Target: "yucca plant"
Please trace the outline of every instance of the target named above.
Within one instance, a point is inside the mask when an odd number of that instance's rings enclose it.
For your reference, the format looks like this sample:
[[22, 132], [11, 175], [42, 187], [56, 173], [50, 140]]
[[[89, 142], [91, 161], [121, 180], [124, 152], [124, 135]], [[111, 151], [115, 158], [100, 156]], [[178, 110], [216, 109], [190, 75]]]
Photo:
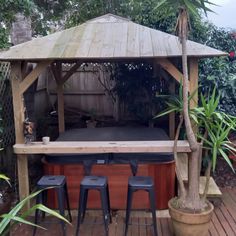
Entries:
[[[163, 98], [167, 101], [165, 101], [167, 108], [163, 111], [154, 117], [154, 119], [157, 118], [164, 116], [173, 112], [179, 116], [179, 122], [178, 126], [176, 130], [174, 144], [174, 158], [176, 167], [175, 170], [179, 188], [179, 196], [178, 196], [180, 204], [185, 201], [184, 199], [186, 198], [187, 192], [180, 170], [179, 163], [177, 155], [177, 142], [179, 137], [180, 131], [182, 127], [184, 119], [184, 114], [183, 116], [184, 110], [184, 103], [182, 94], [183, 92], [182, 81], [181, 81], [178, 94], [172, 95], [158, 95], [159, 98]], [[195, 115], [193, 113], [188, 106], [188, 112], [190, 117], [197, 123], [197, 119]], [[197, 91], [195, 91], [189, 96], [188, 97], [188, 104]]]
[[[22, 212], [22, 210], [26, 204], [34, 198], [44, 190], [40, 190], [31, 194], [24, 199], [18, 203], [7, 213], [0, 216], [2, 219], [0, 222], [0, 235], [4, 236], [8, 234], [10, 230], [10, 225], [13, 226], [18, 223], [21, 223], [26, 224], [44, 229], [46, 228], [44, 228], [31, 222], [27, 220], [27, 217], [33, 213], [37, 209], [42, 211], [53, 216], [70, 224], [70, 222], [65, 218], [59, 214], [55, 211], [49, 208], [42, 204], [37, 204], [33, 206], [28, 210], [24, 212]], [[6, 175], [0, 174], [0, 179], [6, 180], [9, 184], [9, 179]]]
[[190, 162], [188, 175], [189, 177], [189, 188], [187, 192], [182, 194], [182, 196], [178, 200], [180, 208], [195, 212], [196, 211], [200, 211], [208, 206], [206, 203], [201, 201], [198, 188], [199, 184], [198, 171], [198, 159], [201, 148], [199, 144], [195, 135], [194, 130], [192, 126], [188, 107], [189, 75], [188, 71], [187, 44], [188, 33], [190, 28], [190, 15], [193, 17], [200, 17], [202, 11], [206, 14], [206, 13], [212, 10], [207, 7], [207, 5], [214, 4], [210, 1], [206, 0], [162, 0], [157, 2], [157, 7], [160, 11], [167, 10], [167, 12], [178, 15], [176, 25], [176, 31], [179, 38], [181, 44], [182, 54], [182, 61], [183, 83], [183, 91], [182, 95], [183, 101], [183, 111], [184, 123], [186, 130], [186, 135], [189, 142], [190, 147], [191, 151], [189, 158]]
[[215, 87], [211, 95], [206, 98], [201, 94], [201, 102], [202, 106], [194, 108], [192, 113], [193, 113], [198, 125], [198, 138], [200, 139], [203, 146], [203, 161], [207, 166], [205, 173], [206, 177], [207, 177], [206, 182], [205, 190], [203, 196], [203, 200], [205, 199], [208, 191], [211, 168], [214, 171], [216, 167], [218, 157], [221, 155], [231, 168], [233, 172], [234, 170], [232, 164], [228, 157], [229, 153], [235, 154], [236, 150], [232, 142], [228, 138], [230, 133], [235, 130], [236, 124], [236, 118], [232, 116], [228, 115], [223, 112], [217, 111], [219, 104], [220, 99], [220, 95], [216, 96], [216, 90]]
[[[206, 98], [201, 94], [201, 103], [202, 105], [193, 109], [189, 110], [189, 114], [191, 118], [197, 127], [198, 134], [197, 132], [198, 141], [200, 142], [203, 149], [202, 154], [199, 158], [203, 158], [204, 162], [207, 166], [205, 173], [206, 177], [206, 183], [204, 193], [201, 200], [205, 202], [206, 195], [208, 191], [209, 186], [209, 182], [211, 170], [214, 171], [216, 167], [218, 157], [222, 156], [232, 169], [232, 171], [235, 171], [228, 157], [229, 153], [235, 154], [236, 150], [233, 144], [229, 139], [229, 135], [236, 127], [236, 117], [228, 115], [223, 112], [217, 110], [219, 103], [220, 99], [220, 95], [216, 96], [216, 89], [214, 89], [212, 93]], [[166, 115], [172, 112], [176, 112], [179, 116], [179, 124], [177, 128], [175, 139], [175, 149], [178, 138], [180, 129], [183, 123], [183, 102], [181, 94], [182, 92], [181, 86], [180, 84], [179, 95], [162, 96], [169, 99], [166, 103], [168, 108], [162, 112], [155, 117], [156, 118]], [[179, 173], [177, 153], [175, 152], [176, 171], [177, 179], [179, 184], [180, 192], [180, 198], [185, 194], [186, 190], [180, 173]], [[190, 101], [194, 94], [188, 97]]]

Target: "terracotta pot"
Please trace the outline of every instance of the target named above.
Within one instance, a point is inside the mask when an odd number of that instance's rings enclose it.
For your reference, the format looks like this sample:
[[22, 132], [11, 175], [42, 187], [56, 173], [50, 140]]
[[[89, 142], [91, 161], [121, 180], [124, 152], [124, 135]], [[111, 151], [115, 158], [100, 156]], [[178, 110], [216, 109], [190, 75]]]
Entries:
[[172, 220], [174, 232], [176, 236], [207, 236], [208, 234], [208, 230], [210, 226], [210, 221], [212, 217], [213, 213], [214, 207], [210, 202], [209, 205], [209, 209], [203, 212], [194, 214], [181, 211], [180, 209], [176, 209], [174, 208], [172, 203], [173, 199], [172, 199], [168, 202], [169, 212]]

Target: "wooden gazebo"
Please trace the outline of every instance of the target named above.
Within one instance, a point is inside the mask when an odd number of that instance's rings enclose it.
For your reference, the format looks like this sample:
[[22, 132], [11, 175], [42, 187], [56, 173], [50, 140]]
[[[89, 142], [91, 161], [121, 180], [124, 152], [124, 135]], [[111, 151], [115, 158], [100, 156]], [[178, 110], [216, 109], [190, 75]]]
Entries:
[[[96, 62], [123, 62], [146, 61], [160, 66], [172, 76], [175, 80], [179, 82], [183, 76], [181, 71], [172, 63], [172, 58], [181, 58], [181, 46], [178, 37], [137, 24], [127, 19], [110, 14], [109, 14], [90, 20], [78, 26], [21, 44], [12, 47], [8, 50], [0, 53], [0, 61], [7, 61], [11, 63], [11, 78], [14, 110], [16, 143], [14, 149], [17, 156], [19, 187], [20, 198], [22, 199], [29, 194], [29, 183], [27, 154], [48, 153], [91, 153], [126, 152], [173, 152], [173, 141], [121, 142], [99, 142], [84, 143], [78, 142], [62, 143], [52, 142], [48, 145], [44, 145], [40, 142], [35, 142], [31, 145], [26, 145], [23, 132], [24, 114], [24, 107], [23, 94], [45, 69], [50, 66], [54, 74], [55, 79], [57, 83], [58, 111], [59, 132], [65, 131], [64, 118], [63, 85], [70, 77], [83, 63]], [[228, 54], [223, 52], [195, 42], [187, 41], [187, 48], [189, 67], [189, 83], [190, 93], [194, 91], [198, 88], [198, 59], [206, 57], [224, 56]], [[190, 152], [189, 146], [187, 141], [179, 141], [178, 146], [178, 152]], [[69, 70], [66, 74], [62, 73], [62, 63], [72, 64]], [[34, 63], [34, 68], [28, 75], [26, 70], [28, 63]], [[191, 102], [191, 108], [197, 104], [197, 94], [196, 92], [194, 98]], [[171, 129], [173, 134], [174, 129], [173, 125], [174, 117], [171, 115], [170, 120]]]

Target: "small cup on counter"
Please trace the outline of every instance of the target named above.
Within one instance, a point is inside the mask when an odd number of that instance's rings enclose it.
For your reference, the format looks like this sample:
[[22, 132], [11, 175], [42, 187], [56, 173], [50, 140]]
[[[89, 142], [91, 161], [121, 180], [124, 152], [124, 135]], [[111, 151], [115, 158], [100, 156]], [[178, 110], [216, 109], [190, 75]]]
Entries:
[[49, 144], [50, 140], [50, 137], [46, 136], [42, 138], [42, 143], [45, 145]]

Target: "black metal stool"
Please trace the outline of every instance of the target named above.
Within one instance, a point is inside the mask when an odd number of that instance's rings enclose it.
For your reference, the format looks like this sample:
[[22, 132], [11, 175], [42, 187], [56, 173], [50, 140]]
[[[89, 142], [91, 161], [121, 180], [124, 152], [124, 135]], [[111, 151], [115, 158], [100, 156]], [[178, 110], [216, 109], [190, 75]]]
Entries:
[[149, 197], [151, 210], [153, 222], [153, 225], [154, 235], [157, 236], [157, 232], [156, 215], [155, 198], [154, 187], [154, 183], [151, 177], [143, 176], [131, 176], [133, 177], [129, 177], [128, 184], [127, 204], [126, 212], [125, 229], [125, 236], [127, 235], [131, 208], [132, 204], [132, 196], [134, 192], [140, 190], [144, 190], [148, 192], [149, 193]]
[[[37, 183], [37, 188], [40, 189], [44, 189], [50, 187], [54, 187], [56, 192], [57, 192], [58, 205], [59, 209], [59, 212], [64, 218], [65, 214], [64, 215], [65, 208], [65, 199], [66, 201], [69, 219], [70, 222], [72, 222], [72, 219], [70, 210], [68, 192], [67, 187], [66, 180], [65, 176], [50, 175], [48, 176], [43, 176]], [[44, 204], [46, 203], [47, 195], [47, 191], [44, 191], [39, 194], [38, 195], [36, 199], [36, 204], [40, 203]], [[64, 220], [60, 220], [62, 228], [63, 234], [65, 236], [66, 234], [66, 228]], [[34, 223], [37, 224], [39, 215], [39, 210], [35, 210], [35, 219]], [[35, 227], [33, 233], [33, 235], [35, 235], [37, 227]], [[43, 218], [45, 215], [45, 213], [43, 213]]]
[[88, 192], [89, 190], [94, 189], [100, 191], [101, 198], [101, 202], [103, 214], [103, 218], [105, 230], [105, 235], [108, 236], [108, 226], [110, 222], [111, 224], [110, 206], [109, 193], [107, 177], [101, 176], [85, 176], [81, 182], [80, 187], [80, 193], [78, 211], [78, 216], [76, 232], [76, 236], [80, 235], [79, 234], [80, 224], [84, 222], [83, 221], [85, 216], [87, 204]]

